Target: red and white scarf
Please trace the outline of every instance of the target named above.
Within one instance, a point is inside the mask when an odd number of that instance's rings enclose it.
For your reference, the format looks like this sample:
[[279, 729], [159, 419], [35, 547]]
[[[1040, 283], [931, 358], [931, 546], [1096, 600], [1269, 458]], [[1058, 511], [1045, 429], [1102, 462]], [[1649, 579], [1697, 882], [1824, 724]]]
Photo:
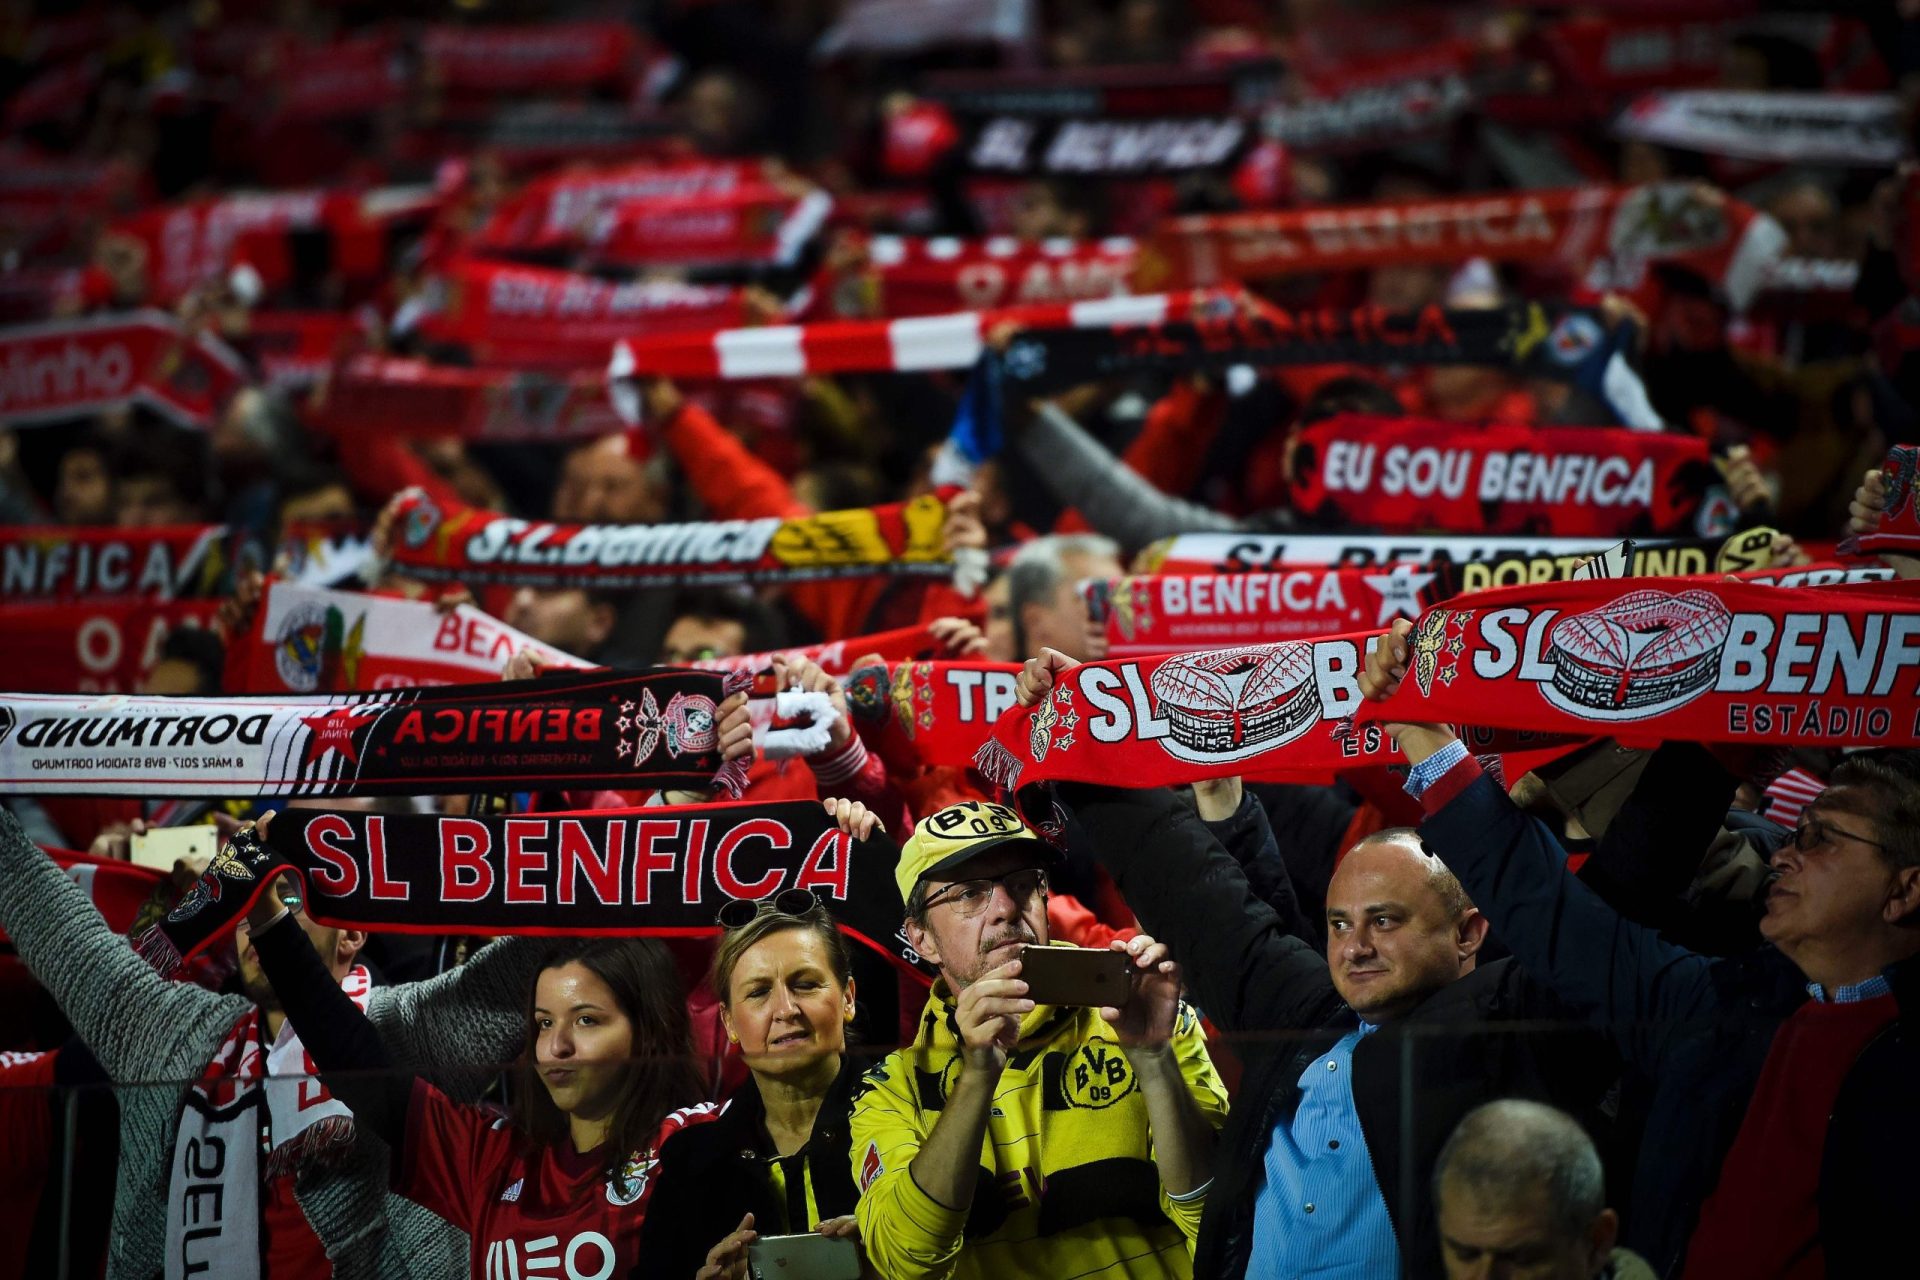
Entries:
[[1140, 246], [1132, 239], [1022, 241], [1009, 236], [970, 241], [950, 237], [875, 236], [866, 243], [864, 261], [842, 274], [823, 276], [820, 291], [829, 313], [845, 317], [882, 316], [901, 317], [1016, 305], [1075, 302], [1132, 293]]
[[[187, 1090], [179, 1117], [169, 1176], [166, 1259], [166, 1280], [184, 1280], [197, 1274], [255, 1278], [265, 1275], [261, 1218], [264, 1180], [290, 1176], [310, 1163], [337, 1160], [354, 1140], [353, 1114], [327, 1090], [289, 1021], [268, 1046], [263, 1039], [264, 1012], [254, 1008], [233, 1027], [198, 1080]], [[372, 977], [364, 966], [354, 965], [342, 983], [343, 990], [364, 1013], [371, 995]]]

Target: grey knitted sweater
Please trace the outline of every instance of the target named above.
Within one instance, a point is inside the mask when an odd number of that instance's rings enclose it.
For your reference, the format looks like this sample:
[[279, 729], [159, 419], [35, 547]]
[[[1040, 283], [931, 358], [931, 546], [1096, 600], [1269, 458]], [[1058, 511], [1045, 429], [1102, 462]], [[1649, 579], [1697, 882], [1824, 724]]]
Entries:
[[[26, 838], [14, 815], [0, 808], [0, 923], [28, 968], [53, 997], [117, 1087], [120, 1110], [120, 1150], [108, 1280], [149, 1280], [163, 1270], [168, 1175], [184, 1087], [200, 1077], [226, 1035], [251, 1006], [247, 999], [161, 978], [111, 929], [78, 886]], [[517, 1055], [523, 1038], [527, 992], [543, 948], [525, 940], [487, 945], [461, 968], [431, 980], [374, 989], [367, 1012], [396, 1061], [446, 1078], [445, 1068], [503, 1063]], [[468, 1238], [435, 1214], [387, 1192], [389, 1148], [372, 1134], [360, 1134], [340, 1163], [295, 1175], [295, 1196], [333, 1263], [337, 1280], [416, 1277], [437, 1280], [467, 1273]], [[467, 1089], [468, 1094], [481, 1076], [468, 1072]]]

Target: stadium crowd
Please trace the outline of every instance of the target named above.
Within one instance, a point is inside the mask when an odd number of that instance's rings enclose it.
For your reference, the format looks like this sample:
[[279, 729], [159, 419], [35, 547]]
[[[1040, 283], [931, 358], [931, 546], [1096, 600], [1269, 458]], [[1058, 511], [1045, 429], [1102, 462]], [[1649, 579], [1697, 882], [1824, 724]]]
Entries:
[[635, 1280], [1404, 1276], [1726, 1280], [1911, 1274], [1920, 1177], [1920, 279], [1920, 2], [1303, 0], [12, 1], [0, 13], [0, 1278]]

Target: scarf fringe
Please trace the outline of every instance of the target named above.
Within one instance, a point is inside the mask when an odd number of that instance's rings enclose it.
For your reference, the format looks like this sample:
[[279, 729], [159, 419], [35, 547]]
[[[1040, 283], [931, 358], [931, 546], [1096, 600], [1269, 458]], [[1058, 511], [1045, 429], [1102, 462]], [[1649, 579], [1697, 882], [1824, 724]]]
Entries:
[[313, 1123], [293, 1138], [276, 1146], [268, 1156], [265, 1172], [268, 1178], [290, 1175], [315, 1164], [331, 1164], [345, 1154], [356, 1136], [352, 1116], [338, 1115], [324, 1118]]
[[989, 781], [1011, 792], [1017, 790], [1023, 767], [1022, 763], [1008, 748], [990, 737], [976, 752], [972, 767]]
[[179, 950], [157, 924], [144, 932], [134, 942], [134, 950], [163, 977], [172, 978], [181, 967], [183, 959]]

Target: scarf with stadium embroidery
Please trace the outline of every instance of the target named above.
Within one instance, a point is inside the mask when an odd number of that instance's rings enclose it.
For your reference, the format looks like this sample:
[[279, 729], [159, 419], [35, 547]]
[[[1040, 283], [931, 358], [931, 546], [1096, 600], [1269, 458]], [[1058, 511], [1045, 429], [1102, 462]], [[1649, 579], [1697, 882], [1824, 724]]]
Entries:
[[527, 585], [561, 588], [624, 588], [729, 582], [786, 582], [857, 576], [953, 574], [953, 562], [942, 542], [945, 502], [930, 494], [901, 503], [807, 515], [664, 525], [575, 525], [528, 521], [464, 506], [444, 512], [423, 491], [411, 490], [399, 501], [391, 557], [397, 571], [422, 580]]
[[1920, 467], [1920, 446], [1901, 445], [1891, 448], [1880, 467], [1885, 493], [1885, 505], [1869, 532], [1848, 537], [1839, 548], [1844, 554], [1889, 552], [1906, 555], [1920, 555], [1920, 496], [1916, 492], [1916, 480]]
[[1421, 530], [1510, 534], [1550, 530], [1557, 535], [1614, 538], [1629, 534], [1688, 533], [1706, 489], [1716, 478], [1706, 441], [1697, 437], [1603, 428], [1540, 428], [1510, 425], [1467, 426], [1431, 421], [1342, 414], [1302, 430], [1292, 502], [1299, 511], [1325, 523], [1366, 526], [1386, 533]]
[[728, 900], [765, 900], [788, 888], [810, 889], [831, 911], [845, 933], [912, 974], [922, 971], [899, 935], [905, 911], [892, 872], [898, 853], [881, 833], [861, 842], [842, 832], [816, 802], [783, 802], [595, 810], [506, 817], [458, 817], [289, 809], [273, 817], [267, 844], [250, 829], [240, 833], [215, 857], [187, 897], [135, 945], [143, 956], [165, 973], [225, 935], [282, 871], [300, 880], [305, 912], [325, 926], [407, 933], [506, 936], [712, 936], [720, 931], [715, 915]]
[[593, 788], [628, 790], [723, 788], [737, 796], [745, 780], [745, 761], [721, 762], [715, 712], [722, 699], [750, 684], [749, 676], [667, 668], [629, 672], [602, 671], [550, 674], [534, 680], [360, 693], [224, 697], [0, 695], [0, 792], [109, 796], [354, 796]]
[[1360, 720], [1473, 724], [1485, 728], [1613, 736], [1629, 747], [1676, 739], [1753, 745], [1920, 746], [1920, 584], [1881, 581], [1816, 587], [1775, 586], [1759, 581], [1629, 579], [1556, 583], [1498, 589], [1446, 602], [1423, 612], [1411, 635], [1407, 677], [1394, 698], [1362, 708]]

